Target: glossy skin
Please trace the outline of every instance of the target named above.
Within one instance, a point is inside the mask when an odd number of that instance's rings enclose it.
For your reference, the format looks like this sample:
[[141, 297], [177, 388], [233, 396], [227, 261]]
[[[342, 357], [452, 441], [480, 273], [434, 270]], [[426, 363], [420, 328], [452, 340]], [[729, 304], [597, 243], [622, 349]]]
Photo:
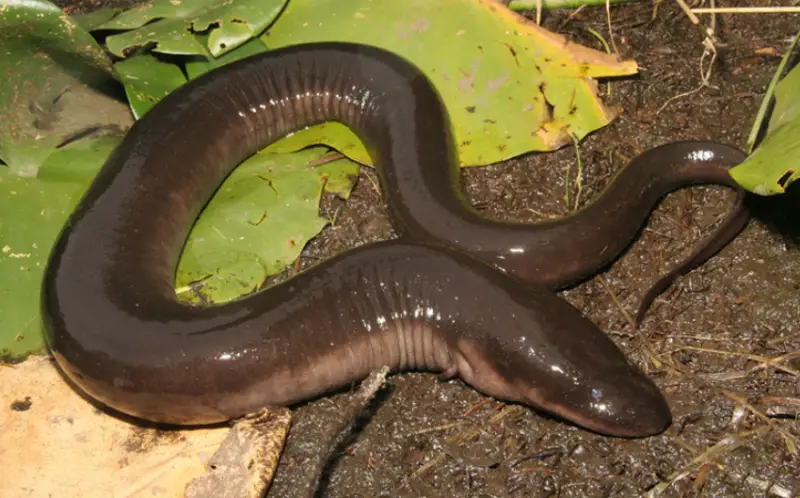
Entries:
[[50, 346], [62, 370], [89, 395], [116, 409], [147, 420], [176, 424], [203, 424], [231, 419], [267, 406], [282, 406], [301, 401], [361, 378], [384, 364], [396, 370], [425, 369], [456, 374], [486, 394], [536, 406], [595, 431], [622, 436], [641, 436], [660, 432], [670, 423], [670, 411], [658, 388], [627, 360], [610, 339], [569, 304], [541, 286], [529, 286], [463, 254], [395, 241], [355, 249], [265, 291], [222, 306], [192, 309], [177, 302], [167, 279], [141, 272], [126, 282], [150, 293], [133, 295], [124, 284], [98, 291], [103, 279], [64, 279], [55, 282], [45, 301], [48, 308], [62, 311], [50, 315]]
[[[377, 49], [345, 44], [320, 44], [279, 50], [226, 66], [193, 81], [169, 95], [133, 126], [96, 179], [57, 241], [46, 274], [43, 295], [48, 343], [61, 369], [85, 392], [116, 410], [159, 423], [204, 424], [235, 418], [263, 407], [296, 403], [358, 379], [379, 366], [440, 370], [460, 377], [489, 395], [530, 404], [600, 433], [632, 437], [658, 433], [671, 423], [669, 408], [655, 385], [628, 361], [607, 337], [580, 313], [539, 284], [557, 288], [589, 275], [625, 248], [659, 196], [689, 180], [731, 184], [722, 171], [740, 157], [735, 150], [715, 144], [669, 145], [647, 161], [667, 170], [659, 184], [646, 166], [621, 175], [599, 201], [566, 221], [537, 225], [517, 225], [481, 219], [462, 198], [447, 117], [429, 82], [406, 61]], [[346, 123], [363, 139], [376, 163], [394, 222], [404, 240], [378, 244], [349, 252], [267, 290], [230, 303], [204, 309], [178, 303], [173, 290], [175, 267], [192, 223], [227, 174], [246, 157], [293, 130], [332, 119]], [[456, 247], [530, 281], [510, 277], [473, 257], [445, 247]], [[641, 197], [630, 196], [630, 185], [640, 185]], [[522, 258], [508, 248], [523, 247]], [[618, 228], [639, 223], [634, 231]]]

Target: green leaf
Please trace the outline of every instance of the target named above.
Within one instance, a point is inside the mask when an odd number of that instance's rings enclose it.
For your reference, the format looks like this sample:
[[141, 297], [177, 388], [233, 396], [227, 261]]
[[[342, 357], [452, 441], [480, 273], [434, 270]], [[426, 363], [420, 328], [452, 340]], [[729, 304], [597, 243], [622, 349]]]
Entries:
[[[180, 67], [174, 63], [165, 62], [150, 54], [139, 54], [116, 63], [115, 68], [123, 83], [134, 116], [139, 119], [154, 105], [164, 97], [186, 82], [186, 77]], [[259, 40], [254, 39], [235, 49], [216, 58], [208, 56], [201, 56], [188, 59], [184, 65], [189, 78], [193, 79], [206, 72], [223, 65], [264, 51], [265, 47]], [[204, 41], [208, 36], [197, 36], [197, 40]]]
[[251, 56], [265, 51], [267, 47], [258, 39], [253, 39], [238, 47], [234, 50], [228, 52], [218, 57], [214, 57], [196, 58], [185, 63], [186, 72], [191, 80], [213, 69], [237, 60]]
[[300, 130], [267, 147], [265, 151], [276, 153], [286, 153], [300, 150], [310, 145], [320, 145], [335, 144], [335, 149], [351, 159], [362, 164], [371, 164], [371, 159], [364, 145], [355, 133], [344, 125], [337, 122], [330, 122]]
[[[122, 58], [128, 50], [155, 43], [154, 51], [167, 54], [204, 56], [210, 53], [217, 56], [236, 48], [259, 34], [276, 19], [288, 0], [230, 0], [220, 3], [216, 0], [154, 0], [131, 9], [102, 25], [97, 29], [132, 30], [121, 34], [109, 36], [106, 40], [109, 50]], [[197, 37], [197, 33], [208, 33], [203, 41]]]
[[[776, 87], [785, 74], [786, 68], [792, 53], [800, 41], [800, 33], [799, 31], [782, 58], [768, 86], [757, 113], [754, 122], [747, 140], [747, 146], [746, 150], [748, 154], [752, 152], [760, 135], [764, 128], [764, 120], [768, 116], [768, 112], [774, 101]], [[776, 125], [767, 123], [768, 128]], [[768, 117], [774, 117], [774, 113]]]
[[89, 12], [73, 16], [73, 19], [81, 25], [85, 29], [89, 31], [93, 31], [103, 24], [108, 22], [120, 13], [122, 9], [111, 7], [102, 7], [98, 9]]
[[67, 183], [43, 182], [37, 179], [16, 177], [6, 168], [0, 167], [0, 314], [3, 318], [0, 330], [0, 355], [6, 359], [23, 357], [27, 354], [41, 350], [43, 346], [40, 295], [43, 274], [51, 248], [59, 232], [78, 199], [86, 187], [86, 183]]
[[135, 117], [139, 120], [155, 103], [187, 81], [179, 67], [173, 64], [162, 62], [152, 55], [143, 54], [126, 59], [115, 64], [116, 69], [123, 83], [130, 105]]
[[57, 150], [48, 156], [39, 169], [37, 177], [40, 181], [55, 182], [76, 183], [82, 185], [88, 185], [94, 178], [101, 168], [105, 160], [121, 141], [122, 137], [118, 135], [99, 135], [73, 142]]
[[40, 166], [66, 138], [86, 129], [105, 125], [97, 122], [97, 114], [70, 112], [77, 108], [84, 108], [95, 92], [94, 87], [112, 82], [112, 69], [102, 50], [88, 33], [51, 3], [41, 0], [7, 0], [0, 5], [0, 66], [3, 76], [0, 83], [0, 160], [9, 166], [13, 174], [28, 177], [35, 176]]
[[319, 202], [323, 187], [348, 195], [360, 166], [348, 160], [325, 161], [329, 150], [317, 147], [286, 156], [264, 152], [257, 154], [238, 167], [223, 184], [204, 211], [193, 229], [179, 264], [177, 280], [178, 294], [185, 299], [197, 302], [223, 302], [258, 289], [267, 277], [282, 272], [287, 264], [295, 260], [309, 240], [318, 234], [329, 221], [319, 216]]
[[[0, 356], [18, 358], [42, 348], [40, 304], [41, 279], [52, 246], [67, 217], [87, 185], [118, 140], [121, 123], [130, 118], [126, 108], [95, 88], [113, 83], [113, 70], [103, 51], [80, 25], [52, 4], [41, 0], [5, 0], [0, 7], [0, 69], [3, 75], [0, 82], [0, 158], [7, 166], [0, 166], [0, 315], [3, 319], [0, 329]], [[115, 112], [121, 115], [112, 119], [106, 116]]]
[[[260, 40], [270, 48], [316, 41], [353, 41], [378, 46], [405, 56], [427, 73], [443, 96], [454, 123], [462, 165], [475, 165], [493, 163], [533, 150], [550, 150], [571, 142], [608, 123], [615, 114], [598, 100], [594, 83], [586, 77], [615, 76], [635, 72], [635, 62], [618, 62], [614, 57], [573, 44], [528, 22], [507, 9], [472, 0], [451, 0], [435, 3], [418, 0], [409, 3], [383, 2], [373, 5], [367, 0], [340, 2], [332, 0], [293, 0], [278, 20]], [[283, 144], [281, 150], [298, 150], [308, 145], [323, 144], [330, 145], [356, 161], [369, 165], [370, 160], [359, 139], [348, 129], [336, 122], [298, 131]], [[214, 67], [263, 51], [262, 45], [254, 40], [218, 59], [203, 56], [201, 61], [189, 60], [185, 65], [191, 79]], [[204, 45], [209, 36], [198, 36], [195, 40]], [[150, 80], [146, 74], [136, 74], [139, 81]]]
[[[570, 43], [558, 35], [552, 34], [497, 4], [474, 0], [409, 0], [402, 2], [373, 2], [369, 0], [292, 0], [278, 19], [261, 38], [269, 48], [319, 41], [348, 41], [381, 47], [404, 56], [426, 73], [442, 96], [450, 114], [463, 165], [489, 164], [535, 150], [550, 150], [572, 142], [573, 135], [579, 139], [609, 122], [615, 114], [598, 100], [594, 83], [586, 77], [617, 76], [635, 72], [635, 63], [618, 61], [611, 56]], [[352, 134], [341, 134], [341, 127], [327, 127], [324, 142], [338, 150], [347, 150], [353, 142]], [[299, 143], [303, 137], [311, 143], [321, 142], [318, 132], [309, 130], [292, 139]]]
[[[781, 81], [776, 87], [775, 92], [776, 103], [771, 116], [768, 128], [768, 134], [784, 125], [797, 120], [800, 115], [800, 65], [796, 65]], [[800, 32], [797, 37], [800, 39]]]
[[783, 193], [788, 185], [800, 177], [800, 65], [793, 68], [775, 87], [775, 105], [766, 136], [762, 142], [745, 161], [731, 170], [731, 175], [743, 188], [760, 195], [771, 195]]

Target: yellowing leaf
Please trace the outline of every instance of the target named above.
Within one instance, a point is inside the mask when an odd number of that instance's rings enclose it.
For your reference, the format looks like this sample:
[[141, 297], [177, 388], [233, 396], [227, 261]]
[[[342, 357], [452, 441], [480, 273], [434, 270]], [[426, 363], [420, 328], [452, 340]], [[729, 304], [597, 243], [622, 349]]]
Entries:
[[[417, 0], [375, 2], [368, 0], [292, 0], [282, 15], [261, 38], [271, 48], [320, 41], [347, 41], [377, 46], [404, 56], [424, 71], [441, 94], [450, 114], [463, 165], [489, 164], [535, 150], [553, 150], [607, 124], [616, 114], [599, 102], [593, 77], [626, 75], [637, 71], [634, 61], [619, 61], [614, 57], [569, 42], [561, 36], [548, 32], [500, 5], [488, 0]], [[352, 135], [334, 133], [335, 128], [328, 127], [325, 142], [338, 150], [352, 146]], [[308, 130], [293, 138], [297, 142], [321, 142], [315, 130]]]

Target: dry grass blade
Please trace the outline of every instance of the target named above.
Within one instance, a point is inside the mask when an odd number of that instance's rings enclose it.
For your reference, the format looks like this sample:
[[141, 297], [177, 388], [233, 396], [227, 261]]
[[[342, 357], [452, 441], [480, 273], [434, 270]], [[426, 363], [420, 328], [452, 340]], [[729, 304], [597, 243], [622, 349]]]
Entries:
[[576, 179], [576, 197], [573, 206], [570, 208], [570, 175], [571, 164], [568, 164], [565, 173], [565, 190], [563, 198], [566, 206], [573, 211], [577, 210], [579, 206], [579, 202], [583, 187], [583, 166], [581, 158], [578, 139], [574, 136], [572, 136], [575, 151], [577, 168]]
[[763, 426], [753, 430], [735, 434], [724, 438], [693, 459], [680, 469], [672, 474], [665, 480], [659, 483], [648, 492], [646, 496], [650, 498], [658, 496], [678, 481], [701, 469], [703, 466], [710, 465], [716, 466], [715, 460], [744, 444], [750, 439], [764, 435], [772, 428], [768, 426]]
[[[445, 439], [444, 443], [449, 446], [456, 445], [470, 440], [480, 435], [484, 428], [482, 427], [495, 425], [507, 417], [521, 413], [524, 409], [517, 405], [501, 405], [502, 409], [487, 419], [480, 425], [473, 425], [455, 433]], [[429, 471], [445, 461], [447, 454], [443, 451], [439, 450], [432, 458], [423, 464], [408, 476], [408, 481], [419, 478]], [[418, 431], [418, 433], [431, 432], [445, 428], [463, 425], [463, 422], [456, 422], [423, 431]]]
[[428, 428], [418, 429], [419, 430], [409, 432], [409, 436], [415, 436], [437, 432], [440, 432], [459, 427], [466, 425], [466, 422], [461, 421], [457, 422], [453, 422], [432, 427]]
[[800, 415], [800, 398], [793, 397], [771, 396], [765, 396], [759, 399], [759, 404], [765, 406], [765, 415], [772, 417], [789, 417], [798, 418]]
[[611, 297], [615, 305], [620, 311], [625, 319], [635, 332], [639, 340], [646, 352], [649, 360], [656, 369], [659, 369], [663, 367], [663, 363], [647, 339], [641, 332], [636, 325], [634, 320], [621, 303], [616, 294], [610, 287], [605, 279], [602, 275], [598, 275], [598, 280]]
[[630, 326], [635, 328], [635, 323], [632, 317], [620, 302], [616, 293], [612, 290], [603, 276], [604, 275], [598, 275], [597, 278], [600, 283], [609, 294], [613, 301], [615, 305], [619, 309], [623, 316]]
[[[745, 371], [727, 372], [702, 376], [707, 380], [714, 380], [719, 381], [730, 380], [744, 377], [754, 372], [770, 368], [798, 377], [800, 373], [795, 369], [782, 364], [800, 356], [800, 351], [796, 351], [772, 358], [749, 353], [743, 353], [689, 346], [676, 347], [676, 350], [688, 350], [730, 356], [742, 357], [750, 360], [759, 362], [759, 364]], [[769, 427], [774, 428], [781, 436], [789, 452], [794, 456], [798, 456], [798, 448], [800, 442], [796, 436], [787, 431], [775, 420], [771, 418], [769, 414], [763, 412], [752, 405], [746, 398], [712, 384], [713, 388], [718, 390], [726, 396], [766, 423]]]
[[687, 350], [730, 356], [743, 357], [761, 363], [746, 371], [750, 373], [770, 367], [800, 378], [800, 371], [783, 364], [784, 363], [800, 357], [800, 351], [796, 351], [775, 357], [767, 357], [760, 355], [749, 353], [744, 353], [706, 348], [691, 346], [678, 346], [674, 351]]
[[777, 430], [780, 434], [786, 445], [788, 451], [794, 456], [798, 456], [798, 452], [797, 448], [800, 443], [796, 436], [786, 431], [772, 419], [749, 403], [747, 399], [726, 390], [722, 390], [724, 395], [739, 404], [766, 423], [769, 426]]
[[[674, 96], [668, 99], [659, 109], [655, 114], [660, 114], [670, 103], [678, 99], [695, 94], [708, 87], [713, 87], [710, 83], [710, 79], [717, 56], [717, 52], [716, 47], [721, 45], [714, 32], [715, 19], [712, 15], [710, 27], [703, 27], [699, 19], [688, 5], [682, 0], [675, 0], [682, 10], [687, 16], [693, 24], [701, 28], [704, 37], [703, 42], [704, 50], [699, 62], [699, 67], [701, 79], [701, 84], [695, 89]], [[705, 61], [710, 57], [706, 67]]]
[[572, 135], [573, 142], [575, 150], [576, 158], [577, 169], [576, 178], [576, 187], [577, 191], [575, 195], [575, 199], [573, 207], [573, 211], [577, 211], [579, 207], [580, 199], [582, 194], [583, 188], [583, 165], [580, 152], [579, 143], [578, 138]]
[[611, 0], [606, 0], [605, 9], [606, 7], [606, 13], [607, 23], [609, 35], [609, 40], [615, 54], [619, 54], [619, 50], [617, 48], [614, 38], [612, 26], [611, 13], [610, 6], [611, 8]]

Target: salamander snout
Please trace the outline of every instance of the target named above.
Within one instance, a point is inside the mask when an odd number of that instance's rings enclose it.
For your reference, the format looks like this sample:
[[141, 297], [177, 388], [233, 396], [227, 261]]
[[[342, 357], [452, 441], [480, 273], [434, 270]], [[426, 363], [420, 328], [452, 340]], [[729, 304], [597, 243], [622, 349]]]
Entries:
[[465, 380], [480, 390], [497, 397], [520, 402], [541, 409], [578, 425], [602, 434], [623, 437], [645, 437], [660, 433], [671, 424], [671, 411], [660, 389], [638, 367], [631, 363], [613, 341], [594, 324], [565, 302], [551, 294], [540, 293], [533, 309], [503, 316], [495, 328], [500, 334], [483, 336], [481, 341], [462, 339], [459, 343], [459, 372]]
[[564, 392], [558, 397], [562, 401], [552, 403], [550, 410], [557, 414], [598, 433], [622, 437], [646, 437], [661, 433], [671, 424], [672, 418], [670, 409], [664, 396], [654, 383], [635, 368], [631, 367], [630, 371], [621, 371], [619, 376], [611, 376], [593, 379], [571, 392]]

